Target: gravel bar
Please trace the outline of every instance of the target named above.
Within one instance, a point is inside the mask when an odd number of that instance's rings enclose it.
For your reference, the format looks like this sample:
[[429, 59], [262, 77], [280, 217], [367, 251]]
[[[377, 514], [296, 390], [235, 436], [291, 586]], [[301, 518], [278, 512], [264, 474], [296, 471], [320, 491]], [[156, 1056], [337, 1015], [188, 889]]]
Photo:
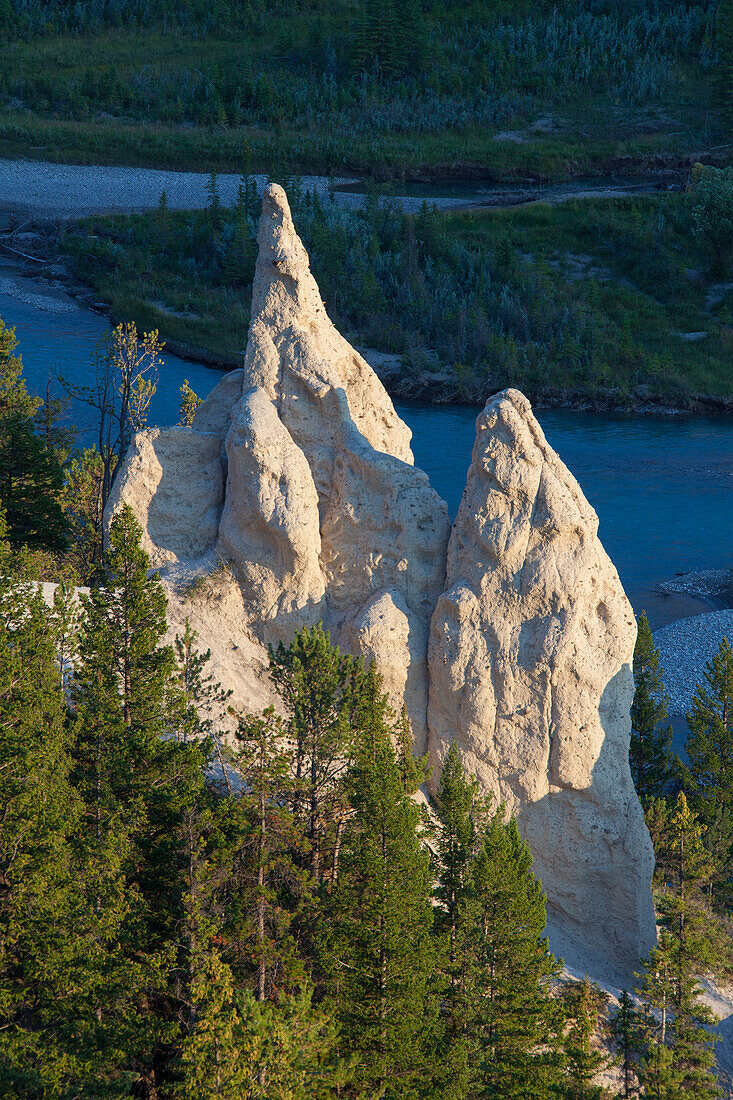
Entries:
[[[209, 174], [129, 167], [66, 165], [40, 161], [19, 161], [0, 159], [0, 211], [10, 211], [26, 216], [58, 218], [75, 218], [94, 214], [138, 212], [155, 208], [164, 190], [171, 209], [202, 209], [208, 205]], [[303, 188], [329, 197], [330, 186], [359, 182], [351, 178], [341, 177], [305, 176], [299, 178]], [[224, 205], [231, 206], [235, 203], [241, 178], [238, 174], [222, 173], [217, 176], [219, 197]], [[356, 209], [363, 207], [366, 196], [360, 193], [333, 190], [333, 201], [343, 207]], [[466, 206], [466, 200], [454, 197], [438, 197], [430, 201], [443, 209]], [[423, 203], [422, 198], [401, 196], [396, 199], [407, 213], [417, 211]], [[259, 191], [263, 189], [269, 177], [259, 174], [255, 177]]]
[[717, 651], [724, 636], [733, 643], [733, 610], [726, 609], [681, 619], [656, 631], [652, 637], [659, 648], [664, 681], [669, 697], [669, 711], [671, 715], [683, 716], [691, 709], [694, 692], [699, 683], [703, 682], [706, 663], [710, 661]]

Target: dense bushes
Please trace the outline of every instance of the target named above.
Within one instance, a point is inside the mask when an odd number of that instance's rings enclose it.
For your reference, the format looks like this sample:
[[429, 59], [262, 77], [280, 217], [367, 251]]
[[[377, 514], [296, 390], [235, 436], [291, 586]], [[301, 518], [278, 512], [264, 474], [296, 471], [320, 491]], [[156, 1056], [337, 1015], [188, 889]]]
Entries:
[[[328, 200], [302, 193], [292, 176], [285, 184], [329, 312], [339, 327], [370, 345], [403, 356], [404, 374], [397, 387], [402, 393], [439, 392], [444, 399], [479, 400], [507, 384], [521, 385], [533, 396], [555, 390], [614, 393], [620, 402], [632, 400], [634, 387], [644, 384], [677, 400], [686, 392], [728, 393], [727, 311], [733, 299], [724, 286], [711, 314], [696, 269], [709, 263], [693, 239], [687, 201], [679, 195], [533, 206], [504, 212], [446, 215], [425, 207], [415, 216], [405, 216], [394, 201], [372, 195], [363, 212], [349, 212]], [[156, 214], [95, 220], [72, 229], [62, 241], [81, 278], [92, 283], [119, 315], [133, 316], [141, 327], [158, 327], [166, 336], [228, 354], [230, 362], [244, 345], [255, 250], [253, 208], [223, 211], [221, 228], [213, 234], [209, 212]], [[710, 330], [708, 340], [684, 344], [679, 333]]]
[[353, 7], [336, 2], [323, 12], [299, 10], [288, 4], [246, 3], [151, 5], [145, 0], [109, 0], [105, 3], [40, 4], [26, 0], [6, 0], [0, 18], [6, 34], [83, 36], [106, 30], [145, 26], [161, 32], [169, 22], [191, 42], [191, 36], [211, 34], [218, 37], [191, 49], [180, 43], [170, 56], [164, 38], [152, 52], [150, 42], [130, 40], [109, 56], [103, 48], [95, 62], [75, 40], [59, 39], [55, 66], [43, 46], [25, 47], [9, 57], [0, 81], [0, 102], [18, 102], [40, 111], [82, 117], [102, 111], [137, 119], [204, 125], [275, 125], [340, 132], [425, 133], [505, 124], [538, 105], [582, 95], [609, 94], [622, 103], [644, 104], [665, 94], [680, 62], [704, 70], [711, 62], [712, 14], [705, 4], [644, 5], [632, 12], [581, 7], [526, 11], [520, 5], [505, 13], [465, 4], [446, 12], [433, 5], [383, 3]]

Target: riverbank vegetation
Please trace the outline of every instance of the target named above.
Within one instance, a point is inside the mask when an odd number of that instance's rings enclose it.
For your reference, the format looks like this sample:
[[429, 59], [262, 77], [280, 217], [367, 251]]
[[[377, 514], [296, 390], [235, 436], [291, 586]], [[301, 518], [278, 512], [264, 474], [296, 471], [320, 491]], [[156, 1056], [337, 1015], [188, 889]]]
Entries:
[[[478, 402], [507, 385], [518, 385], [534, 399], [628, 407], [651, 400], [683, 407], [692, 395], [731, 396], [730, 356], [733, 345], [733, 288], [730, 282], [730, 246], [733, 241], [733, 183], [730, 172], [709, 168], [695, 171], [687, 194], [575, 200], [552, 206], [539, 203], [501, 211], [478, 210], [443, 214], [425, 205], [417, 216], [403, 215], [395, 202], [372, 193], [363, 212], [345, 211], [329, 200], [304, 192], [296, 177], [283, 178], [316, 277], [333, 321], [355, 341], [401, 357], [402, 369], [387, 380], [395, 394]], [[170, 211], [165, 201], [151, 214], [90, 219], [66, 229], [57, 242], [79, 280], [91, 284], [117, 317], [135, 320], [142, 329], [156, 328], [169, 340], [209, 353], [224, 364], [237, 364], [245, 344], [256, 244], [257, 201], [252, 180], [244, 179], [239, 203], [234, 208], [182, 213]]]
[[689, 157], [726, 144], [727, 135], [711, 105], [721, 96], [717, 74], [724, 71], [727, 38], [716, 26], [714, 2], [639, 0], [623, 7], [601, 0], [553, 3], [506, 0], [491, 6], [472, 0], [446, 6], [430, 0], [333, 1], [322, 6], [252, 0], [248, 3], [174, 4], [72, 2], [41, 3], [1, 0], [0, 17], [3, 40], [0, 74], [0, 149], [1, 155], [238, 171], [246, 153], [259, 170], [288, 170], [323, 174], [364, 173], [377, 178], [478, 173], [498, 178], [526, 174], [559, 176], [610, 165], [622, 158]]

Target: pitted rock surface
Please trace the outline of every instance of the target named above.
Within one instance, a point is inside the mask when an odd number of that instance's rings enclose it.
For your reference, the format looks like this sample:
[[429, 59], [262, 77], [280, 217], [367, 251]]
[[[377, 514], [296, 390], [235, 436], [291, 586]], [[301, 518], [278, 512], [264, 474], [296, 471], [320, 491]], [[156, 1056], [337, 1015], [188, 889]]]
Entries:
[[322, 621], [342, 647], [377, 665], [396, 708], [406, 705], [418, 751], [430, 750], [435, 785], [449, 744], [457, 738], [468, 770], [516, 815], [547, 893], [552, 945], [578, 968], [625, 983], [655, 939], [650, 889], [652, 850], [627, 767], [635, 622], [617, 575], [597, 538], [597, 519], [571, 474], [549, 447], [525, 397], [512, 389], [491, 399], [477, 421], [477, 437], [462, 503], [451, 533], [445, 505], [413, 462], [409, 432], [373, 370], [336, 330], [327, 315], [282, 189], [271, 184], [264, 194], [249, 336], [243, 369], [227, 374], [198, 410], [193, 428], [154, 429], [135, 436], [116, 484], [107, 517], [126, 500], [145, 528], [145, 544], [167, 588], [172, 635], [190, 618], [202, 649], [211, 649], [211, 670], [242, 709], [258, 711], [275, 699], [268, 675], [267, 643], [289, 642], [297, 628]]
[[430, 676], [429, 739], [431, 758], [436, 776], [452, 741], [457, 738], [467, 769], [515, 815], [548, 895], [550, 924], [597, 973], [600, 962], [628, 974], [656, 940], [650, 886], [654, 855], [629, 770], [630, 707], [633, 697], [632, 663], [636, 632], [634, 616], [615, 570], [597, 537], [598, 519], [571, 474], [548, 444], [526, 398], [514, 389], [491, 398], [477, 421], [477, 434], [465, 490], [449, 542], [446, 584], [432, 619], [429, 655]]

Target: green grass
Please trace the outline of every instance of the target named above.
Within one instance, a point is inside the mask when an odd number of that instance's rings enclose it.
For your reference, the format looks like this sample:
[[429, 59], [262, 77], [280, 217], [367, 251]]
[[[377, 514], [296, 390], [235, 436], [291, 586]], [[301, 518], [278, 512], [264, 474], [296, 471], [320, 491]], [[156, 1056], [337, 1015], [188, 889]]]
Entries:
[[[378, 179], [477, 174], [499, 179], [527, 175], [553, 178], [606, 168], [619, 162], [692, 157], [728, 139], [711, 101], [714, 54], [712, 7], [704, 0], [659, 7], [641, 0], [626, 12], [589, 3], [440, 4], [414, 5], [418, 27], [396, 22], [389, 32], [368, 24], [371, 46], [362, 50], [365, 5], [358, 0], [334, 0], [325, 5], [281, 5], [269, 11], [253, 6], [253, 15], [222, 34], [215, 17], [212, 31], [162, 31], [159, 25], [4, 41], [0, 48], [0, 155], [42, 157], [54, 160], [240, 170], [244, 152], [256, 169], [324, 173], [364, 173]], [[391, 64], [378, 67], [380, 52]]]
[[[395, 389], [403, 393], [429, 392], [440, 400], [480, 400], [506, 385], [520, 385], [533, 399], [590, 396], [623, 408], [649, 396], [669, 404], [684, 405], [690, 395], [733, 396], [733, 289], [712, 281], [692, 242], [684, 195], [570, 202], [554, 207], [538, 204], [508, 211], [442, 215], [426, 208], [417, 217], [405, 217], [387, 201], [373, 201], [363, 214], [348, 214], [296, 193], [295, 216], [332, 318], [351, 338], [403, 357], [404, 372]], [[161, 213], [90, 220], [69, 229], [59, 243], [81, 279], [91, 283], [117, 316], [132, 319], [144, 328], [157, 327], [165, 338], [206, 351], [225, 365], [239, 362], [245, 344], [255, 251], [253, 222], [241, 211], [225, 213], [220, 229], [213, 231], [209, 213]], [[703, 332], [705, 337], [691, 341], [685, 334]], [[448, 378], [434, 385], [431, 376], [443, 374]]]

